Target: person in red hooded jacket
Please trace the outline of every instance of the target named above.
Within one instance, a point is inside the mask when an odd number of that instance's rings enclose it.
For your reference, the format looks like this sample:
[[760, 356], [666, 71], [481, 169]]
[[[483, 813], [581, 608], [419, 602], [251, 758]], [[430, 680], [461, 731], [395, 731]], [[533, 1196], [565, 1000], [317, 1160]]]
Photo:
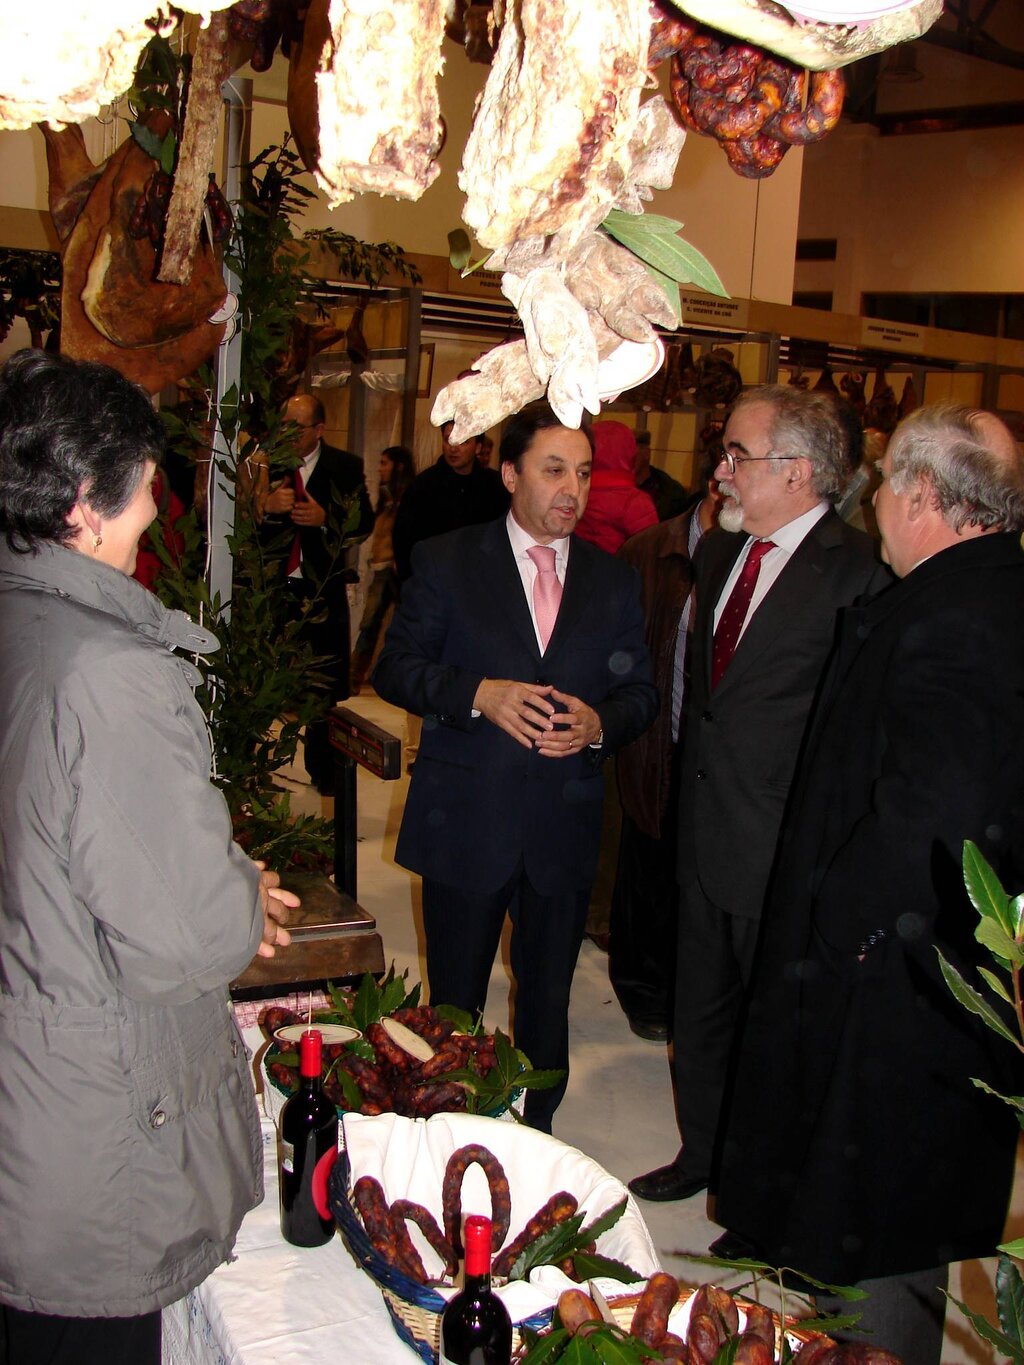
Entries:
[[592, 425], [595, 444], [590, 494], [586, 509], [576, 528], [576, 534], [612, 554], [616, 553], [627, 538], [659, 522], [653, 499], [635, 485], [636, 445], [635, 433], [628, 425], [615, 420], [605, 420]]

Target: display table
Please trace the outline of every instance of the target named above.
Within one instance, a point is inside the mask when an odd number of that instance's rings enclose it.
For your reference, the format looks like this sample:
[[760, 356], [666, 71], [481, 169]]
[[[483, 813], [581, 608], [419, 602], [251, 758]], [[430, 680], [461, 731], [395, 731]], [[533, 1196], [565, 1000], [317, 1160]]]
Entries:
[[288, 928], [293, 931], [292, 944], [282, 948], [271, 958], [256, 956], [241, 976], [230, 984], [234, 995], [263, 991], [267, 988], [291, 989], [303, 984], [346, 980], [369, 972], [376, 975], [384, 971], [383, 945], [373, 917], [344, 892], [337, 890], [326, 877], [309, 874], [290, 874], [282, 878], [282, 885], [300, 896], [301, 906], [290, 914]]
[[[164, 1311], [163, 1365], [336, 1365], [339, 1361], [362, 1365], [410, 1365], [419, 1358], [397, 1338], [378, 1286], [356, 1265], [338, 1234], [325, 1247], [310, 1249], [294, 1248], [282, 1240], [279, 1226], [275, 1118], [283, 1099], [268, 1089], [261, 1098], [266, 1192], [263, 1202], [243, 1220], [235, 1250], [235, 1260], [218, 1268], [200, 1287]], [[246, 1044], [255, 1055], [264, 1041], [257, 1026], [242, 1027]]]

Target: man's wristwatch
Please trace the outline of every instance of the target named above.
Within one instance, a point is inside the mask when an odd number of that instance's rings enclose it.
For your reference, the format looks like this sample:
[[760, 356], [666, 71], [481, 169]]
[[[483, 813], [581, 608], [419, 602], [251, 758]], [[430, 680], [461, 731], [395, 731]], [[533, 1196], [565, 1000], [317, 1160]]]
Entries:
[[604, 739], [603, 729], [602, 727], [596, 739], [588, 747], [595, 749], [602, 748]]

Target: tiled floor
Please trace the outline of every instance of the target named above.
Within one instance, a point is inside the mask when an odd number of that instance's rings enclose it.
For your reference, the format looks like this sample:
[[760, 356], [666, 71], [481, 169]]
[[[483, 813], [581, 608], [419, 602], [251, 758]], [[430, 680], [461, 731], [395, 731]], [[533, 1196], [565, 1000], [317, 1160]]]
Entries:
[[[567, 1095], [555, 1118], [555, 1136], [586, 1152], [623, 1181], [672, 1158], [677, 1148], [665, 1047], [638, 1040], [630, 1031], [608, 983], [605, 954], [585, 940], [573, 985], [571, 1008], [572, 1067]], [[387, 960], [416, 980], [423, 978], [419, 880], [395, 864], [394, 849], [409, 778], [386, 783], [361, 770], [358, 775], [358, 900], [376, 916]], [[679, 1203], [641, 1205], [665, 1268], [693, 1284], [713, 1276], [731, 1287], [739, 1281], [681, 1259], [683, 1253], [701, 1254], [720, 1230], [708, 1217], [704, 1195]], [[949, 1309], [943, 1365], [978, 1365], [998, 1359], [990, 1347], [983, 1346], [959, 1311]], [[950, 1292], [986, 1314], [995, 1312], [991, 1284], [995, 1261], [966, 1263], [955, 1270]], [[404, 737], [405, 715], [367, 691], [347, 704], [390, 732]], [[506, 961], [499, 961], [492, 976], [486, 1016], [489, 1023], [507, 1027], [509, 974]], [[293, 807], [301, 811], [315, 811], [320, 801], [303, 782], [296, 782]], [[1024, 1210], [1017, 1198], [1012, 1235], [1024, 1233]], [[325, 813], [331, 813], [332, 802], [323, 802]]]

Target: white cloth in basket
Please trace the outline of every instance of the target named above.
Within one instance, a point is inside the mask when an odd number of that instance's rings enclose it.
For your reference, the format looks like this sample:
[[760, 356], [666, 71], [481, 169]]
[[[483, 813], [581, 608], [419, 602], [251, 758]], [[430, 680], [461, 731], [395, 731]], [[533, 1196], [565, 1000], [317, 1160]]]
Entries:
[[[344, 1116], [344, 1140], [350, 1163], [352, 1185], [364, 1174], [378, 1179], [389, 1203], [404, 1197], [428, 1208], [443, 1230], [442, 1183], [449, 1156], [467, 1143], [481, 1144], [494, 1154], [506, 1172], [511, 1194], [511, 1219], [508, 1239], [514, 1238], [554, 1193], [565, 1190], [576, 1197], [588, 1223], [626, 1196], [627, 1206], [619, 1221], [598, 1240], [598, 1252], [630, 1265], [643, 1281], [659, 1268], [656, 1249], [638, 1208], [625, 1186], [581, 1151], [523, 1125], [459, 1113], [437, 1115], [427, 1120], [413, 1120], [390, 1114], [370, 1117], [351, 1114]], [[497, 1290], [515, 1322], [553, 1308], [561, 1291], [573, 1283], [552, 1266], [536, 1271], [535, 1282], [516, 1282]], [[462, 1213], [491, 1214], [487, 1181], [480, 1167], [469, 1167], [462, 1188]], [[429, 1276], [441, 1276], [441, 1262], [412, 1225], [409, 1230]], [[623, 1292], [624, 1286], [598, 1280], [612, 1292]]]

